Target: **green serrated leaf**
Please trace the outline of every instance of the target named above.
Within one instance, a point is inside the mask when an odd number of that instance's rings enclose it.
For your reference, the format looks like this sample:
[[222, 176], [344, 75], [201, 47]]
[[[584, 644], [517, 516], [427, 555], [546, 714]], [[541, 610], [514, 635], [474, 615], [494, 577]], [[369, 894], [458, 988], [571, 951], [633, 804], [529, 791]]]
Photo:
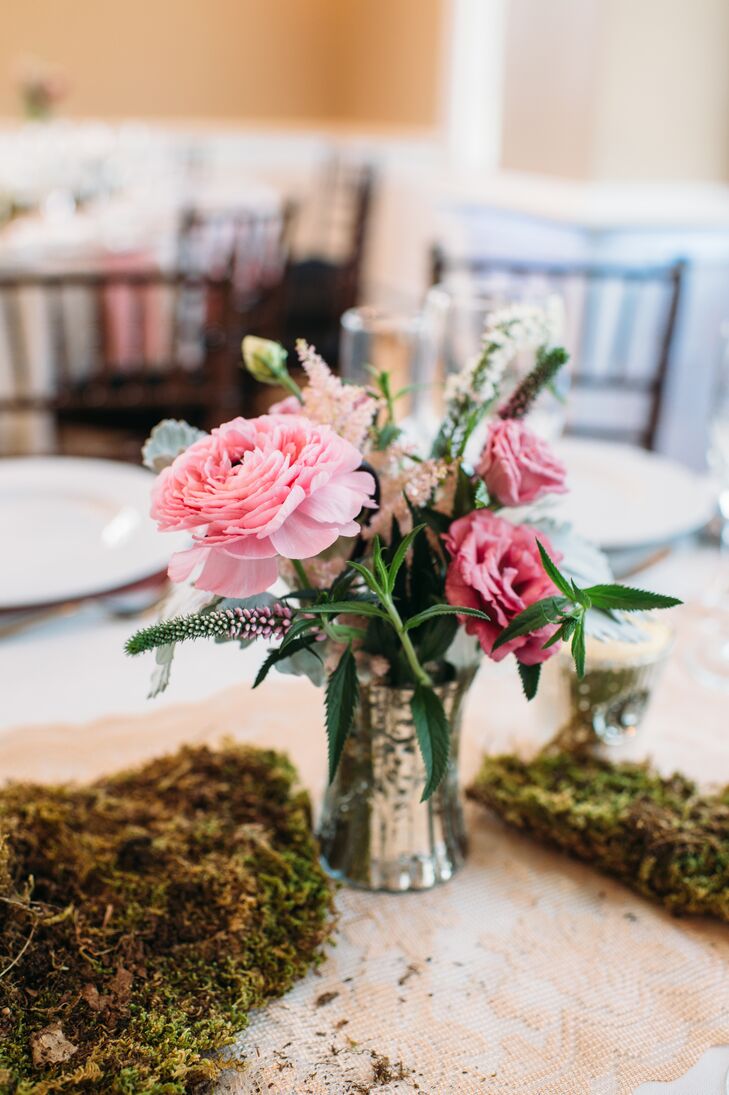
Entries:
[[542, 646], [545, 651], [564, 639], [563, 624]]
[[475, 509], [487, 508], [490, 502], [490, 497], [484, 481], [479, 479], [476, 485], [473, 497], [474, 505]]
[[394, 589], [396, 580], [401, 567], [414, 540], [425, 527], [424, 522], [413, 528], [401, 541], [390, 564], [387, 583], [388, 592], [391, 593]]
[[541, 600], [528, 607], [513, 619], [497, 638], [493, 649], [497, 649], [514, 638], [529, 634], [547, 625], [560, 622], [565, 611], [570, 603], [566, 598], [553, 596]]
[[570, 600], [574, 600], [574, 593], [576, 589], [560, 571], [549, 555], [541, 542], [537, 538], [537, 546], [540, 554], [542, 565], [547, 575], [559, 591]]
[[418, 631], [414, 643], [421, 664], [439, 660], [444, 656], [451, 645], [458, 630], [458, 622], [454, 616], [440, 616], [423, 625]]
[[580, 616], [570, 617], [564, 620], [560, 629], [561, 633], [561, 637], [564, 641], [568, 641], [572, 635], [576, 627]]
[[289, 658], [299, 651], [311, 646], [315, 641], [312, 636], [308, 635], [295, 641], [283, 651], [280, 647], [271, 650], [259, 669], [258, 673], [253, 684], [254, 689], [258, 687], [265, 679], [272, 668], [280, 661]]
[[525, 697], [529, 702], [533, 699], [537, 691], [542, 667], [541, 664], [531, 665], [526, 665], [520, 662], [517, 662], [518, 669]]
[[462, 606], [454, 606], [446, 604], [439, 604], [430, 607], [412, 617], [404, 623], [404, 627], [405, 631], [409, 631], [434, 618], [439, 616], [454, 615], [461, 615], [479, 618], [488, 621], [489, 617], [486, 613], [480, 610]]
[[384, 451], [400, 436], [402, 432], [401, 428], [394, 423], [387, 423], [378, 431], [375, 446], [376, 451]]
[[353, 599], [348, 601], [328, 602], [317, 605], [306, 606], [305, 611], [312, 614], [321, 615], [329, 615], [350, 614], [364, 616], [375, 616], [389, 621], [387, 614], [376, 604], [371, 601]]
[[618, 584], [600, 584], [588, 588], [584, 591], [590, 598], [593, 606], [603, 610], [638, 611], [646, 611], [654, 609], [665, 609], [677, 606], [682, 603], [679, 599]]
[[572, 639], [572, 652], [575, 664], [576, 673], [579, 679], [583, 679], [585, 672], [585, 659], [586, 655], [585, 644], [584, 615], [577, 622]]
[[426, 782], [420, 801], [429, 799], [440, 783], [447, 770], [450, 745], [450, 728], [441, 701], [433, 689], [419, 684], [415, 689], [411, 702], [411, 710], [420, 748], [427, 774]]
[[278, 651], [284, 651], [301, 636], [307, 633], [317, 626], [317, 621], [313, 619], [300, 618], [294, 620], [283, 639]]
[[355, 571], [363, 578], [369, 589], [373, 592], [380, 598], [387, 592], [382, 588], [378, 579], [366, 565], [355, 561], [350, 561], [348, 565], [351, 569]]
[[382, 589], [388, 590], [388, 572], [382, 554], [382, 545], [380, 537], [377, 534], [372, 541], [372, 547], [374, 570]]
[[328, 679], [326, 694], [326, 725], [328, 744], [329, 782], [334, 778], [344, 745], [350, 731], [358, 698], [358, 685], [355, 660], [351, 648], [347, 646], [337, 666]]

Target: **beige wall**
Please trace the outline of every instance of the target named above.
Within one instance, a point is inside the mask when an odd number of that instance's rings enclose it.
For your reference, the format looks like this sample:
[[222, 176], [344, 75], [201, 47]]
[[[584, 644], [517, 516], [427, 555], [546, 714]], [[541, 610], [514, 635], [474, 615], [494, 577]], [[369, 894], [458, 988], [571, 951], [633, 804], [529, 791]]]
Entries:
[[259, 119], [269, 121], [346, 120], [387, 125], [430, 126], [437, 120], [440, 0], [122, 0], [4, 0], [0, 44], [0, 115], [17, 113], [17, 95], [11, 74], [21, 55], [28, 54], [61, 66], [73, 84], [62, 113], [73, 116]]
[[594, 175], [599, 178], [729, 180], [729, 0], [608, 0], [601, 56], [595, 119]]
[[601, 0], [507, 0], [506, 48], [502, 130], [502, 165], [509, 169], [586, 179], [592, 172], [592, 135], [596, 78], [595, 59], [601, 27]]
[[729, 0], [508, 0], [502, 166], [508, 168], [580, 179], [619, 180], [729, 180]]

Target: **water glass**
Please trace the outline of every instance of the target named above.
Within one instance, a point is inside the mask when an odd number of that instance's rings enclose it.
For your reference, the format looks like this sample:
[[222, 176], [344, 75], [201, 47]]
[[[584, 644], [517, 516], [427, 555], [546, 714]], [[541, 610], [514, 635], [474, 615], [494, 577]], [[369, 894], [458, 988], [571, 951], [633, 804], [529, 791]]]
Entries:
[[415, 440], [428, 440], [434, 432], [429, 413], [435, 348], [430, 321], [421, 314], [391, 313], [372, 307], [356, 307], [348, 310], [342, 315], [340, 337], [340, 369], [344, 379], [360, 385], [372, 385], [373, 373], [388, 372], [392, 396], [396, 396], [395, 419]]
[[556, 658], [557, 694], [551, 700], [559, 728], [551, 747], [580, 750], [596, 745], [617, 746], [631, 740], [638, 732], [673, 645], [673, 632], [663, 621], [649, 617], [632, 626], [639, 630], [632, 640], [600, 640], [588, 637], [584, 677], [578, 679], [570, 653], [564, 649]]
[[[442, 397], [437, 398], [448, 375], [458, 371], [480, 351], [484, 328], [490, 314], [516, 304], [529, 305], [546, 309], [559, 316], [563, 314], [562, 297], [556, 293], [536, 290], [527, 282], [522, 285], [453, 275], [446, 281], [431, 288], [426, 297], [424, 311], [436, 350], [435, 360], [432, 364], [433, 387], [436, 397], [433, 413], [437, 416], [442, 412]], [[569, 368], [562, 368], [552, 387], [541, 394], [530, 414], [530, 426], [549, 441], [562, 435], [566, 420], [566, 407], [569, 384]], [[504, 380], [504, 399], [534, 364], [534, 353], [522, 353], [512, 364]]]

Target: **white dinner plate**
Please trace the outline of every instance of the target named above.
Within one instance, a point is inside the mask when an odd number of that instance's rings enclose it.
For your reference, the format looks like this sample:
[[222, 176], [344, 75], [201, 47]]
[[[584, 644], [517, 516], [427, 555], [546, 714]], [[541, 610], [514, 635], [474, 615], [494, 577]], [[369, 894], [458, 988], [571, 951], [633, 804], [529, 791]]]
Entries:
[[155, 477], [143, 468], [111, 461], [68, 457], [0, 459], [0, 609], [7, 610], [57, 603], [106, 593], [140, 581], [164, 570], [173, 551], [185, 544], [187, 537], [158, 533], [149, 515], [150, 490]]
[[706, 476], [700, 476], [667, 457], [628, 445], [566, 437], [555, 444], [555, 451], [567, 466], [569, 493], [558, 499], [559, 516], [571, 520], [576, 530], [607, 551], [660, 547], [702, 528], [712, 519], [717, 507], [716, 489]]

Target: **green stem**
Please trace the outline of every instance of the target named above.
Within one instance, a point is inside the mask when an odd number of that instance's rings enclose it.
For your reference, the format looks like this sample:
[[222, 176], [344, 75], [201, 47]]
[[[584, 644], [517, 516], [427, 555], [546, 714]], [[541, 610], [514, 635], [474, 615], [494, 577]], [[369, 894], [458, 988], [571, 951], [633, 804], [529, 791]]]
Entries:
[[297, 559], [290, 560], [293, 566], [300, 583], [300, 589], [311, 589], [312, 587], [310, 583], [305, 569], [301, 560]]
[[293, 395], [295, 396], [300, 404], [303, 404], [303, 396], [302, 391], [298, 385], [287, 372], [279, 378], [281, 385]]
[[418, 683], [427, 687], [432, 687], [432, 680], [421, 664], [408, 633], [405, 629], [402, 620], [390, 596], [381, 598], [383, 606], [387, 612], [389, 617], [403, 648], [406, 658], [415, 678]]

